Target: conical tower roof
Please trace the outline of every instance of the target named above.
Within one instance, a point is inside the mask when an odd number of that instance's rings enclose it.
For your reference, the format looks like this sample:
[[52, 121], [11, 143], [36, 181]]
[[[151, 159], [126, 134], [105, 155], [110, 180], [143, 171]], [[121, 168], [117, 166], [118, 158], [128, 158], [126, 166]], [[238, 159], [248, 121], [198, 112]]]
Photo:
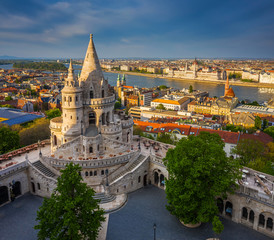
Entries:
[[103, 75], [100, 64], [95, 48], [93, 41], [93, 36], [94, 35], [90, 34], [90, 39], [89, 44], [87, 49], [85, 58], [80, 78], [81, 81], [86, 81], [90, 75], [92, 76], [92, 80], [96, 80], [95, 79], [93, 79], [98, 77], [98, 79], [100, 82], [103, 77]]

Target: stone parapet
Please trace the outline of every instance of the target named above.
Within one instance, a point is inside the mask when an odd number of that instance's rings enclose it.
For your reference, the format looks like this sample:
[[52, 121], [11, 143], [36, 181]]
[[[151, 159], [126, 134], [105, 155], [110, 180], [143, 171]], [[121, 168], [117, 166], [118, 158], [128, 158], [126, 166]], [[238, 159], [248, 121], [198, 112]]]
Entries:
[[57, 159], [53, 157], [42, 157], [44, 162], [48, 163], [46, 164], [58, 168], [65, 168], [66, 165], [72, 162], [76, 164], [77, 164], [84, 169], [94, 169], [102, 167], [107, 167], [126, 163], [136, 154], [136, 150], [127, 154], [125, 154], [113, 157], [106, 158], [95, 160], [96, 159], [88, 160], [74, 160], [76, 159], [69, 160], [61, 159]]
[[0, 171], [0, 179], [4, 178], [5, 177], [15, 173], [16, 172], [20, 170], [28, 168], [27, 167], [27, 163], [28, 162], [24, 161], [23, 162], [12, 165], [1, 170]]
[[90, 107], [105, 105], [111, 104], [115, 103], [115, 95], [113, 95], [108, 97], [102, 98], [96, 98], [90, 99], [90, 103], [88, 103], [92, 106]]

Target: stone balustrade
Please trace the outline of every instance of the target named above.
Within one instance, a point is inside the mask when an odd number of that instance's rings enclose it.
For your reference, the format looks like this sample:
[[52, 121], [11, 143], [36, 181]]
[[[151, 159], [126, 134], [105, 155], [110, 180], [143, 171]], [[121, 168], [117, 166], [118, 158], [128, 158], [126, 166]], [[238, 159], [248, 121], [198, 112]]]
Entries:
[[132, 118], [130, 118], [126, 120], [121, 120], [122, 126], [122, 128], [127, 128], [133, 126], [134, 123]]
[[113, 134], [118, 133], [122, 131], [122, 126], [119, 124], [110, 123], [109, 125], [102, 125], [101, 128], [101, 133], [104, 134]]
[[77, 160], [73, 159], [69, 160], [63, 159], [57, 159], [53, 157], [44, 157], [43, 155], [42, 160], [44, 161], [48, 164], [54, 167], [59, 168], [63, 168], [68, 164], [73, 161], [73, 163], [77, 164], [81, 167], [85, 169], [87, 168], [91, 169], [96, 168], [113, 166], [115, 165], [127, 163], [136, 153], [136, 151], [131, 151], [131, 152], [116, 156], [105, 158], [100, 159], [84, 160]]
[[26, 161], [22, 161], [24, 162], [14, 164], [5, 168], [0, 170], [0, 178], [7, 176], [17, 171], [22, 169], [27, 168], [27, 163]]
[[102, 98], [96, 98], [90, 99], [90, 105], [94, 106], [99, 105], [104, 105], [112, 103], [116, 102], [115, 101], [115, 95], [113, 95], [108, 97]]

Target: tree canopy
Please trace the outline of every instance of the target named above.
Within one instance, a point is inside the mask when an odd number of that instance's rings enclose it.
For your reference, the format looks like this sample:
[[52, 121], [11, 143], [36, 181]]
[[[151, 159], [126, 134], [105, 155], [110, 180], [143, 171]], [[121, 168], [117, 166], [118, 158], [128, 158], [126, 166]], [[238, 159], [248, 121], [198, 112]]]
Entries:
[[165, 110], [166, 110], [166, 109], [163, 104], [161, 104], [161, 103], [157, 105], [156, 108], [156, 109]]
[[50, 139], [49, 119], [47, 119], [41, 118], [43, 119], [38, 119], [33, 122], [35, 123], [30, 124], [30, 126], [21, 130], [19, 133], [20, 139], [20, 143], [23, 147], [24, 146], [39, 142], [37, 141], [40, 140]]
[[5, 153], [13, 150], [19, 147], [19, 136], [17, 131], [13, 131], [7, 126], [0, 126], [0, 154], [4, 154]]
[[223, 149], [224, 143], [219, 135], [206, 132], [202, 132], [197, 136], [190, 136], [187, 138], [183, 138], [179, 141], [174, 149], [169, 149], [164, 160], [166, 166], [169, 173], [169, 179], [166, 180], [166, 191], [168, 202], [167, 209], [174, 215], [186, 224], [195, 224], [201, 222], [212, 222], [214, 231], [220, 232], [223, 229], [220, 227], [221, 223], [219, 219], [214, 218], [218, 213], [218, 208], [216, 202], [216, 197], [226, 198], [226, 194], [233, 191], [236, 184], [236, 180], [240, 177], [240, 166], [237, 160], [227, 157]]
[[61, 170], [62, 175], [58, 179], [57, 187], [49, 199], [45, 199], [37, 214], [37, 221], [40, 221], [34, 228], [39, 230], [38, 235], [38, 240], [52, 239], [61, 240], [65, 239], [82, 240], [82, 239], [89, 240], [95, 240], [98, 235], [101, 224], [105, 219], [103, 215], [104, 211], [99, 206], [98, 201], [93, 198], [95, 192], [93, 189], [88, 187], [87, 184], [82, 182], [83, 179], [79, 173], [82, 169], [78, 165], [74, 165], [71, 163], [66, 166], [65, 170]]
[[60, 110], [61, 109], [56, 108], [52, 108], [54, 109], [51, 109], [45, 112], [47, 116], [48, 119], [51, 119], [56, 117], [60, 117], [62, 113]]
[[274, 140], [274, 126], [271, 126], [267, 128], [263, 131], [272, 137]]

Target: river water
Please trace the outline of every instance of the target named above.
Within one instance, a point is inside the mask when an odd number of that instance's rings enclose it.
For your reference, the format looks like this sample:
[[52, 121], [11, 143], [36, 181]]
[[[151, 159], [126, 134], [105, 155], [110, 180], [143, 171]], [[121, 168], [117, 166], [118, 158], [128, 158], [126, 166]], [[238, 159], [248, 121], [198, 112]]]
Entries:
[[[141, 87], [153, 87], [161, 85], [165, 85], [171, 87], [178, 88], [176, 89], [188, 88], [191, 84], [193, 87], [193, 89], [205, 91], [208, 91], [211, 97], [215, 96], [219, 97], [224, 95], [224, 84], [206, 83], [202, 83], [189, 80], [190, 81], [182, 80], [175, 80], [160, 78], [152, 78], [143, 76], [131, 75], [125, 75], [126, 79], [127, 85]], [[232, 86], [236, 96], [240, 99], [238, 100], [248, 99], [251, 101], [257, 101], [260, 103], [267, 101], [274, 96], [274, 88], [270, 89], [271, 88], [262, 88], [238, 86]], [[118, 75], [117, 73], [104, 72], [105, 79], [108, 79], [110, 85], [114, 86], [116, 83]], [[0, 68], [9, 69], [13, 68], [11, 63], [7, 65], [0, 65]], [[82, 67], [78, 65], [74, 65], [76, 75]], [[64, 64], [67, 66], [68, 68], [68, 64]]]

